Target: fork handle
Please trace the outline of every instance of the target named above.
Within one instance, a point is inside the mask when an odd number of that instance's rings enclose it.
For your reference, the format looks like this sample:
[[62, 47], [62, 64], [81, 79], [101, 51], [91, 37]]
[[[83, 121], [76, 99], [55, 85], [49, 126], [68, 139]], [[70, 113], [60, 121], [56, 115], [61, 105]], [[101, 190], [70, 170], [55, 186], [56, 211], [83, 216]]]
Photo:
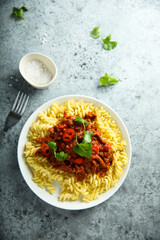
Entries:
[[3, 129], [0, 134], [0, 144], [2, 142], [5, 135], [7, 131], [6, 131]]

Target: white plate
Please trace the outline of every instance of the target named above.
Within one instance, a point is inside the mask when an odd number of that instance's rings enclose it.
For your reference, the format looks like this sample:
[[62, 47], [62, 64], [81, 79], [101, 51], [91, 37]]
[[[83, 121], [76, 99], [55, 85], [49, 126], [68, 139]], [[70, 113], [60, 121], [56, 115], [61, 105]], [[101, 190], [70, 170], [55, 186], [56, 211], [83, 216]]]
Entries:
[[[21, 172], [24, 179], [32, 191], [40, 198], [46, 202], [56, 207], [69, 210], [80, 210], [90, 208], [95, 206], [103, 202], [112, 196], [119, 188], [122, 184], [126, 177], [130, 166], [131, 158], [131, 143], [129, 135], [124, 123], [117, 113], [110, 107], [106, 104], [94, 98], [80, 95], [67, 95], [69, 96], [64, 96], [53, 99], [44, 104], [37, 109], [29, 118], [25, 124], [22, 130], [19, 138], [17, 155], [18, 153], [18, 161]], [[52, 194], [52, 195], [45, 190], [37, 186], [37, 184], [32, 181], [32, 175], [30, 170], [25, 160], [23, 152], [24, 152], [25, 145], [27, 141], [27, 135], [32, 122], [36, 121], [38, 114], [43, 111], [50, 107], [52, 103], [58, 102], [62, 104], [70, 99], [80, 100], [82, 99], [87, 102], [91, 102], [95, 105], [104, 107], [111, 115], [113, 119], [117, 122], [117, 124], [121, 131], [123, 137], [127, 142], [127, 147], [126, 149], [129, 160], [128, 164], [125, 166], [123, 175], [122, 176], [115, 187], [113, 187], [105, 193], [101, 194], [100, 195], [99, 199], [92, 201], [88, 203], [79, 201], [81, 200], [73, 201], [63, 201], [65, 202], [58, 201], [59, 192], [60, 188], [58, 183], [56, 187], [56, 192]]]

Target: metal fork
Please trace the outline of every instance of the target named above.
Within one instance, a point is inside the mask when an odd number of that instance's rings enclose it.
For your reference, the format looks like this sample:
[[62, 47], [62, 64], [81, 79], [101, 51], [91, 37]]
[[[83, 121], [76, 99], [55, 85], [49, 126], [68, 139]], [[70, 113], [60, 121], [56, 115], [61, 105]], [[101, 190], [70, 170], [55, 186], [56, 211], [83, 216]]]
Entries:
[[13, 105], [11, 110], [8, 115], [6, 119], [4, 127], [1, 133], [0, 134], [0, 143], [2, 142], [3, 138], [4, 137], [6, 132], [7, 132], [9, 128], [16, 124], [21, 118], [26, 108], [29, 98], [29, 96], [28, 95], [23, 93], [24, 92], [19, 91]]

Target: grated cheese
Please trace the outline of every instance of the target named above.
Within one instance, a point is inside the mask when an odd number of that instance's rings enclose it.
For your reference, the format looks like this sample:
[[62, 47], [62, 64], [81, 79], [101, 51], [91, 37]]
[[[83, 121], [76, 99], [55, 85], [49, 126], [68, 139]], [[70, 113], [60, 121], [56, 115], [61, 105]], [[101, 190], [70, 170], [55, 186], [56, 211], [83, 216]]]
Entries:
[[52, 74], [48, 69], [45, 64], [38, 60], [33, 60], [29, 62], [28, 62], [25, 67], [25, 68], [27, 79], [38, 85], [44, 85], [49, 83], [52, 78]]

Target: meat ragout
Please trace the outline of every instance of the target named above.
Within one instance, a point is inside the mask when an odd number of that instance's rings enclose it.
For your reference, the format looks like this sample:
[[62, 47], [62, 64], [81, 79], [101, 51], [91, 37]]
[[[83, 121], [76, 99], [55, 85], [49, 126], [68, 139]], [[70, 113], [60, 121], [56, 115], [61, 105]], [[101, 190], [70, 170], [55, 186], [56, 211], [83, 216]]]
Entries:
[[[101, 133], [99, 129], [95, 125], [96, 114], [91, 112], [85, 115], [84, 120], [90, 123], [84, 127], [84, 125], [80, 124], [75, 121], [76, 117], [74, 116], [69, 116], [65, 110], [64, 112], [63, 120], [57, 125], [49, 129], [49, 135], [43, 138], [37, 138], [36, 141], [41, 144], [41, 149], [36, 152], [36, 155], [45, 155], [52, 166], [56, 169], [60, 169], [67, 172], [72, 174], [76, 177], [77, 181], [81, 181], [89, 176], [87, 174], [97, 174], [102, 177], [106, 175], [106, 173], [109, 169], [112, 164], [113, 160], [113, 153], [110, 144], [105, 140], [101, 137]], [[91, 158], [83, 157], [78, 154], [73, 150], [73, 146], [77, 144], [82, 142], [83, 137], [86, 131], [91, 131], [93, 134], [91, 138], [92, 150]], [[55, 156], [54, 152], [50, 152], [50, 148], [47, 144], [50, 142], [55, 142], [57, 147], [57, 152], [63, 152], [67, 154], [67, 158], [63, 161], [58, 160]]]

